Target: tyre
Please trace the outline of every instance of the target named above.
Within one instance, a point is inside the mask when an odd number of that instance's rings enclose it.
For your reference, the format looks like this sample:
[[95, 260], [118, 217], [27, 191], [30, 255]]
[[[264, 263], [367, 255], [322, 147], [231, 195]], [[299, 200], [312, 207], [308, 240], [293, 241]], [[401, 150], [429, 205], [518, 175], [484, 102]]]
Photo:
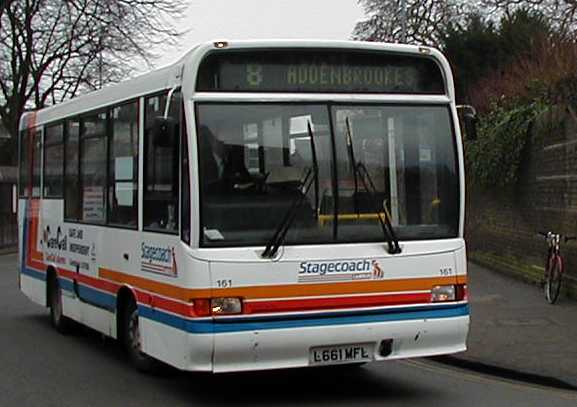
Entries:
[[159, 371], [160, 363], [156, 360], [142, 352], [141, 334], [140, 334], [138, 310], [135, 302], [132, 299], [128, 304], [123, 315], [123, 332], [124, 346], [131, 362], [136, 368], [138, 370], [145, 373], [155, 373]]
[[48, 296], [51, 324], [56, 330], [62, 334], [67, 334], [71, 332], [73, 321], [63, 314], [62, 299], [62, 293], [58, 278], [52, 273], [48, 281]]
[[562, 280], [563, 272], [563, 262], [561, 256], [557, 256], [552, 258], [549, 262], [549, 267], [547, 271], [547, 276], [545, 284], [545, 292], [547, 301], [551, 304], [555, 303], [559, 297]]

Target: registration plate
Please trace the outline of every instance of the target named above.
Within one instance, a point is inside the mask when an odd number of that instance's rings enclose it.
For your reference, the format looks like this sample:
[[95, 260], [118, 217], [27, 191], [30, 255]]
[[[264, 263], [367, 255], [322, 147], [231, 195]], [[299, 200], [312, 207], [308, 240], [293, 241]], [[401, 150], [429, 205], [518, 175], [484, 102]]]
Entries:
[[320, 347], [310, 348], [310, 364], [313, 365], [340, 364], [349, 363], [366, 362], [374, 360], [374, 343], [365, 343], [363, 344], [354, 344]]

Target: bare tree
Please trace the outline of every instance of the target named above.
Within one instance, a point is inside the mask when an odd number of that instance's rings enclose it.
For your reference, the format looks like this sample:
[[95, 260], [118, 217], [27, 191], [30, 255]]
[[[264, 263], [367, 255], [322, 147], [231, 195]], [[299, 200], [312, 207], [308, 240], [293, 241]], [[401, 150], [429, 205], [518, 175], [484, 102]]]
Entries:
[[457, 24], [464, 21], [464, 16], [471, 11], [475, 2], [460, 0], [357, 0], [363, 7], [367, 18], [356, 25], [351, 38], [358, 40], [393, 42], [401, 42], [403, 35], [403, 22], [406, 26], [405, 38], [407, 43], [438, 45], [442, 38], [447, 27], [451, 24]]
[[180, 34], [170, 22], [182, 16], [188, 5], [181, 0], [0, 0], [0, 120], [12, 135], [16, 135], [19, 120], [25, 109], [42, 107], [73, 97], [80, 92], [97, 88], [106, 83], [116, 82], [126, 77], [140, 64], [149, 64], [155, 55], [152, 50], [162, 44], [173, 45]]
[[522, 9], [539, 12], [548, 20], [558, 33], [563, 34], [569, 37], [574, 37], [577, 32], [577, 0], [481, 0], [482, 7], [486, 14], [495, 18], [501, 18], [503, 15], [510, 16], [517, 10]]
[[577, 0], [423, 0], [357, 0], [364, 8], [366, 19], [357, 23], [351, 38], [359, 40], [395, 42], [401, 42], [404, 22], [406, 26], [406, 42], [413, 43], [435, 45], [441, 44], [448, 27], [459, 27], [466, 23], [466, 17], [474, 13], [498, 23], [503, 17], [510, 17], [518, 10], [522, 9], [539, 13], [547, 19], [558, 34], [563, 34], [568, 38], [575, 38], [577, 34]]

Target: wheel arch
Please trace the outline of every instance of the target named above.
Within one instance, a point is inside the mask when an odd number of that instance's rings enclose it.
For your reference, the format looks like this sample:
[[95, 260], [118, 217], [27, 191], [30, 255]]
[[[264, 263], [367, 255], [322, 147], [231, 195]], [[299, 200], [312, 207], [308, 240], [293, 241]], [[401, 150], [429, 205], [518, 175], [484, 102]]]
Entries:
[[128, 304], [133, 301], [133, 302], [137, 303], [137, 296], [135, 291], [131, 286], [124, 285], [118, 290], [116, 302], [116, 338], [121, 341], [124, 341], [122, 327], [123, 321]]
[[48, 308], [50, 304], [51, 286], [57, 277], [58, 275], [56, 268], [52, 265], [49, 265], [46, 270], [46, 274], [45, 295], [45, 302], [44, 306]]

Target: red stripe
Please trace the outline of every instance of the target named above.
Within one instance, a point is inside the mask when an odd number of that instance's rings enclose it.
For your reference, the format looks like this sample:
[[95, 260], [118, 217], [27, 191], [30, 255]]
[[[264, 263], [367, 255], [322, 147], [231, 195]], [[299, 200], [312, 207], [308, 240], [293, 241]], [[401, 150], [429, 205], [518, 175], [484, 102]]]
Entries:
[[[187, 304], [157, 296], [137, 290], [136, 289], [137, 302], [149, 305], [154, 308], [158, 308], [167, 311], [181, 315], [188, 316], [194, 316], [193, 304]], [[59, 268], [58, 273], [60, 276], [75, 280], [85, 285], [108, 292], [116, 296], [122, 285], [105, 280], [95, 278], [82, 274]]]
[[64, 269], [60, 268], [59, 267], [58, 272], [59, 276], [78, 281], [78, 282], [91, 287], [94, 288], [111, 293], [111, 294], [116, 295], [121, 286], [120, 284], [114, 283], [109, 281], [96, 278]]
[[[244, 304], [243, 314], [290, 312], [369, 307], [430, 303], [430, 293], [425, 293], [403, 294], [360, 296], [337, 298], [322, 298], [248, 302]], [[191, 317], [197, 316], [194, 307], [194, 303], [183, 303], [144, 292], [136, 289], [137, 301], [165, 311], [184, 316]], [[75, 280], [81, 283], [116, 295], [122, 285], [60, 268], [57, 273], [63, 277]]]
[[156, 270], [172, 270], [172, 267], [170, 266], [160, 266], [152, 264], [144, 263], [142, 263], [141, 266], [143, 268], [148, 268]]
[[183, 303], [165, 298], [152, 295], [145, 293], [141, 291], [137, 291], [137, 299], [140, 303], [144, 303], [149, 305], [153, 308], [157, 308], [177, 314], [187, 316], [195, 316], [193, 304], [189, 304]]
[[26, 265], [42, 272], [46, 272], [46, 268], [43, 262], [43, 257], [41, 252], [38, 252], [36, 247], [38, 239], [39, 215], [40, 203], [38, 199], [30, 199], [28, 207], [28, 212], [25, 219], [28, 223], [28, 239], [26, 247], [27, 248], [26, 259]]
[[261, 302], [249, 302], [244, 304], [244, 313], [248, 314], [255, 313], [289, 312], [302, 311], [336, 309], [362, 307], [388, 306], [424, 303], [430, 303], [430, 293], [417, 293], [415, 294], [398, 294], [388, 295], [360, 296], [340, 298], [323, 298], [300, 300], [265, 301]]

